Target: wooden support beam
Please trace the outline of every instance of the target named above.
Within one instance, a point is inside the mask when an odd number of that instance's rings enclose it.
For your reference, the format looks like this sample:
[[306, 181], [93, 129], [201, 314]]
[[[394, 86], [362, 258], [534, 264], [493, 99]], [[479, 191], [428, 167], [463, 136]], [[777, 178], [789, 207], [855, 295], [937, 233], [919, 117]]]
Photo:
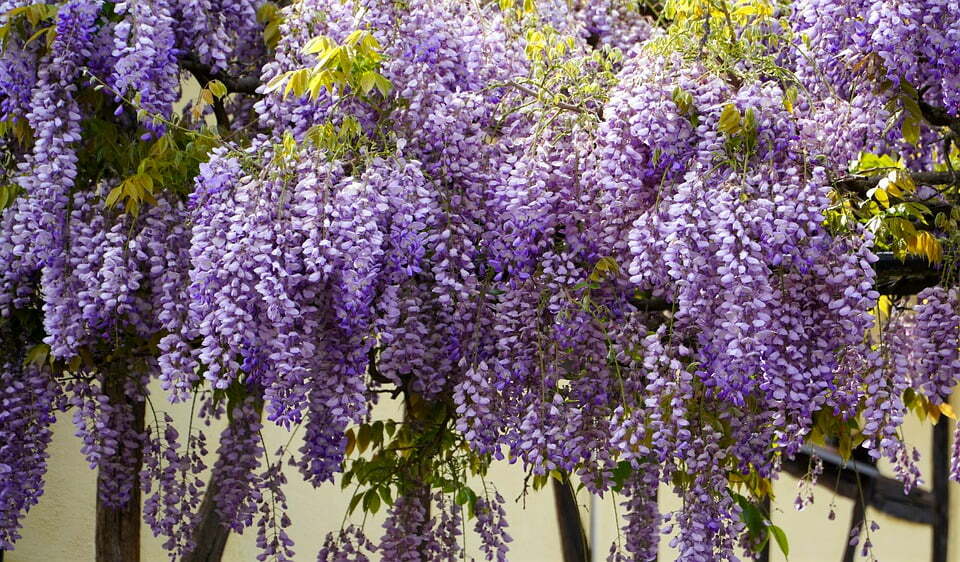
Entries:
[[219, 513], [216, 499], [219, 491], [219, 475], [215, 470], [210, 477], [207, 489], [201, 504], [198, 516], [199, 522], [193, 532], [193, 549], [182, 558], [182, 562], [220, 562], [231, 530], [223, 521]]
[[[108, 477], [98, 473], [96, 495], [95, 552], [96, 562], [140, 562], [141, 490], [138, 481], [132, 488], [129, 499], [125, 505], [117, 507], [109, 506], [102, 500], [102, 489]], [[134, 429], [138, 433], [144, 433], [145, 402], [130, 399], [124, 390], [125, 381], [122, 376], [106, 373], [103, 388], [111, 406], [118, 408], [132, 407]], [[142, 462], [142, 451], [138, 448], [135, 453], [137, 459], [136, 465], [130, 468], [137, 481]], [[114, 456], [123, 459], [127, 445], [121, 441], [117, 446]]]
[[[555, 507], [560, 533], [563, 562], [590, 562], [589, 548], [574, 490], [568, 477], [565, 477], [563, 483], [551, 477]], [[598, 545], [589, 545], [595, 549]]]
[[949, 518], [949, 477], [950, 463], [949, 428], [946, 417], [941, 417], [933, 429], [932, 458], [932, 485], [935, 502], [933, 511], [932, 562], [947, 562], [948, 558]]

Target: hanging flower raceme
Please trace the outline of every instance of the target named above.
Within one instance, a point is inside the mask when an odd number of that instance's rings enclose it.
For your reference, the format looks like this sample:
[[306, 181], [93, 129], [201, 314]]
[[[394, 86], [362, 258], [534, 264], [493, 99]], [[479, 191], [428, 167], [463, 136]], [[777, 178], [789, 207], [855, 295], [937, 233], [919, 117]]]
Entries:
[[[35, 365], [23, 366], [24, 354], [21, 348], [19, 353], [5, 347], [7, 359], [0, 370], [0, 403], [4, 407], [0, 413], [0, 502], [0, 549], [10, 550], [19, 536], [22, 516], [38, 502], [42, 493], [48, 455], [46, 451], [52, 437], [51, 427], [62, 402], [62, 395], [50, 372]], [[6, 333], [5, 340], [14, 340], [23, 336]]]
[[[128, 16], [115, 26], [115, 49], [113, 54], [117, 59], [112, 78], [114, 86], [120, 94], [136, 98], [138, 104], [147, 115], [144, 125], [149, 130], [159, 136], [164, 130], [162, 124], [155, 122], [152, 117], [169, 118], [172, 112], [172, 107], [179, 97], [179, 79], [173, 6], [166, 0], [119, 2], [114, 8], [115, 12]], [[118, 111], [122, 111], [123, 106], [119, 105]]]
[[4, 213], [5, 224], [0, 239], [0, 254], [5, 265], [0, 290], [0, 306], [5, 315], [24, 302], [32, 276], [42, 271], [42, 283], [47, 291], [55, 295], [61, 291], [59, 280], [63, 266], [61, 252], [64, 242], [64, 227], [70, 192], [77, 174], [77, 158], [74, 145], [80, 140], [81, 112], [75, 100], [81, 67], [90, 54], [89, 47], [95, 31], [101, 2], [74, 0], [63, 5], [58, 12], [56, 24], [56, 38], [50, 52], [40, 62], [36, 81], [31, 95], [30, 110], [26, 117], [35, 135], [32, 152], [19, 163], [19, 176], [16, 181], [24, 193], [14, 201], [13, 207]]

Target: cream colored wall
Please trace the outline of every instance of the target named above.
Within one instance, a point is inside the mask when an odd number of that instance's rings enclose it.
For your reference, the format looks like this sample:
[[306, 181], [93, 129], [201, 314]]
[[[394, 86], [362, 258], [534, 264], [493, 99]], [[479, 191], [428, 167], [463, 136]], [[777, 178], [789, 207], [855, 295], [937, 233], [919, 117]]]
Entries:
[[[6, 553], [6, 562], [93, 562], [95, 473], [86, 466], [68, 414], [58, 419], [53, 442], [45, 496], [24, 520], [23, 538], [15, 551]], [[814, 505], [799, 513], [792, 506], [797, 493], [797, 480], [785, 477], [775, 484], [774, 522], [786, 530], [791, 546], [790, 560], [796, 562], [816, 562], [841, 559], [852, 501], [835, 496], [825, 488], [818, 486]], [[489, 479], [510, 503], [508, 509], [509, 533], [514, 537], [509, 559], [521, 562], [560, 561], [557, 526], [550, 489], [528, 496], [525, 509], [513, 501], [522, 491], [523, 474], [517, 466], [498, 465], [493, 468]], [[294, 471], [286, 490], [293, 524], [291, 535], [296, 542], [297, 560], [313, 560], [327, 531], [339, 528], [350, 497], [333, 484], [316, 490], [301, 482]], [[929, 561], [931, 536], [930, 527], [905, 523], [868, 510], [868, 516], [880, 523], [880, 529], [871, 537], [880, 560], [891, 562]], [[610, 496], [598, 502], [600, 560], [605, 559], [607, 550], [616, 537], [615, 510]], [[241, 536], [232, 536], [228, 542], [224, 561], [243, 562], [256, 560], [255, 531], [249, 530]], [[924, 473], [929, 475], [930, 426], [909, 418], [905, 433], [924, 454]], [[156, 539], [143, 527], [143, 562], [163, 561], [167, 558]], [[289, 439], [288, 432], [268, 424], [265, 437], [272, 450]], [[168, 410], [178, 423], [184, 423], [190, 414], [186, 405], [171, 406], [161, 403], [155, 407]], [[395, 402], [378, 406], [378, 416], [400, 417], [399, 407]], [[662, 509], [674, 509], [680, 505], [668, 490], [662, 489]], [[378, 536], [383, 512], [365, 522], [370, 534]], [[585, 522], [589, 521], [589, 496], [583, 491], [579, 496]], [[673, 560], [665, 538], [661, 543], [661, 561]], [[952, 552], [956, 552], [960, 526], [955, 523], [952, 534]], [[476, 539], [468, 532], [468, 551], [476, 556]], [[827, 519], [831, 500], [836, 503], [836, 521]], [[960, 489], [951, 483], [954, 507], [960, 499]], [[777, 549], [773, 549], [773, 560], [783, 560]], [[208, 432], [211, 437], [218, 433], [216, 428]]]

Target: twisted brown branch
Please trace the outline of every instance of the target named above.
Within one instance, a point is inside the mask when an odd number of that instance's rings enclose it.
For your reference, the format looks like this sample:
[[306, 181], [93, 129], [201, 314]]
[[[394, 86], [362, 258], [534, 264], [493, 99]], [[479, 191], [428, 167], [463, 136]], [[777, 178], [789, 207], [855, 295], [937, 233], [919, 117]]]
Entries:
[[[865, 195], [867, 191], [875, 187], [886, 177], [882, 175], [870, 176], [858, 176], [846, 176], [839, 179], [834, 182], [835, 186], [849, 192]], [[938, 186], [956, 184], [960, 179], [960, 175], [955, 176], [953, 173], [946, 171], [920, 171], [908, 173], [910, 177], [916, 185]]]

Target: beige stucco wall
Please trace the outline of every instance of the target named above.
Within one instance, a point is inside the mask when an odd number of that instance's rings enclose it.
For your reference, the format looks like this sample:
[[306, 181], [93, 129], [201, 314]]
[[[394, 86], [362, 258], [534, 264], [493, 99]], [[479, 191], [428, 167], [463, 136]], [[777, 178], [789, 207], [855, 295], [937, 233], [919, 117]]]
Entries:
[[[6, 553], [6, 562], [85, 562], [93, 560], [95, 474], [85, 464], [68, 414], [58, 420], [52, 446], [46, 492], [42, 500], [25, 519], [22, 539], [14, 551]], [[817, 488], [815, 504], [800, 513], [792, 507], [797, 491], [796, 479], [785, 477], [775, 484], [776, 498], [773, 518], [788, 534], [793, 562], [814, 562], [839, 560], [844, 545], [852, 502], [821, 487]], [[511, 503], [507, 512], [513, 539], [510, 560], [527, 562], [560, 560], [557, 526], [550, 489], [528, 496], [525, 509], [513, 500], [521, 493], [523, 476], [518, 466], [500, 466], [493, 468], [489, 479]], [[339, 528], [349, 497], [333, 485], [316, 490], [300, 481], [293, 470], [287, 490], [293, 524], [291, 535], [296, 542], [297, 560], [313, 560], [327, 531]], [[868, 511], [868, 516], [877, 520], [881, 529], [872, 536], [880, 560], [898, 562], [929, 560], [931, 536], [930, 527], [910, 524]], [[599, 543], [603, 560], [611, 541], [617, 536], [612, 498], [597, 501]], [[243, 535], [230, 537], [224, 560], [242, 562], [255, 560], [256, 552], [254, 530]], [[904, 434], [924, 453], [924, 472], [929, 474], [930, 427], [910, 418]], [[144, 527], [143, 534], [144, 562], [167, 560], [158, 541]], [[278, 445], [288, 440], [287, 431], [268, 425], [264, 436], [271, 445]], [[184, 422], [189, 414], [185, 406], [169, 406], [161, 403], [154, 406], [168, 409], [178, 422]], [[394, 402], [377, 407], [379, 416], [400, 417], [399, 408]], [[660, 492], [664, 509], [676, 508], [677, 502], [665, 488]], [[382, 521], [382, 514], [367, 520], [366, 526], [376, 536]], [[582, 491], [579, 498], [588, 522], [589, 496]], [[831, 500], [837, 503], [837, 520], [831, 522], [827, 516]], [[663, 540], [660, 560], [673, 560], [673, 555]], [[468, 550], [475, 554], [476, 540], [468, 533]], [[960, 498], [960, 490], [952, 484], [953, 504]], [[954, 553], [960, 527], [954, 525]], [[773, 560], [784, 560], [775, 548]]]

